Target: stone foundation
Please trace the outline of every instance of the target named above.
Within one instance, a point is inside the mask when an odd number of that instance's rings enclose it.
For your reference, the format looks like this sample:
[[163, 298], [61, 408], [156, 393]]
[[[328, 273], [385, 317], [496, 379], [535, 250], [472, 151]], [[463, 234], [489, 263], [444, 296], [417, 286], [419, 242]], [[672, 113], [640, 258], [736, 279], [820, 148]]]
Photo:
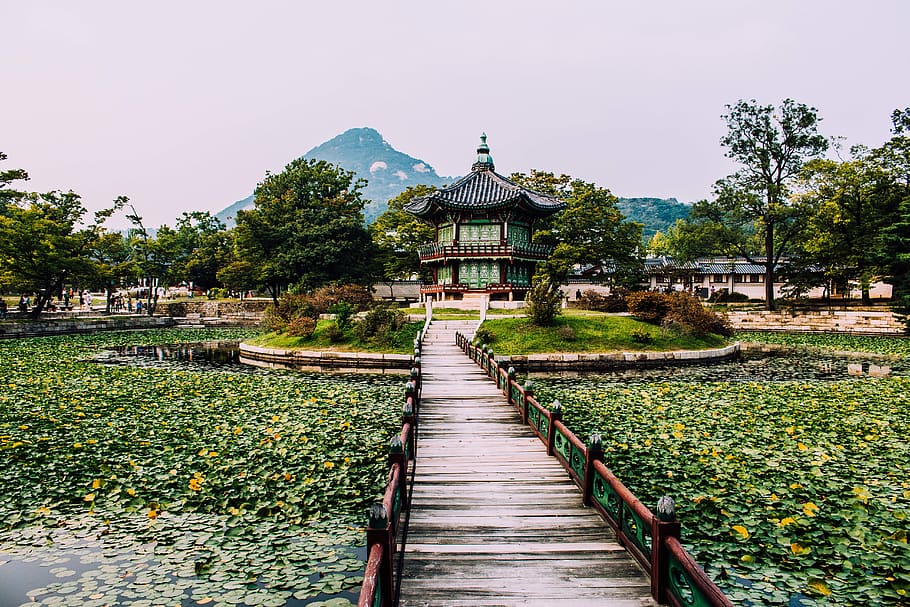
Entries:
[[904, 325], [890, 310], [840, 310], [806, 311], [751, 311], [731, 311], [726, 314], [734, 330], [749, 331], [811, 332], [820, 333], [839, 333], [897, 335], [903, 334]]
[[734, 359], [739, 355], [741, 344], [737, 343], [718, 349], [687, 351], [632, 352], [590, 353], [559, 353], [524, 355], [505, 357], [495, 356], [496, 360], [509, 366], [514, 366], [519, 373], [539, 373], [569, 371], [585, 371], [590, 372], [623, 369], [643, 368], [682, 365], [718, 363]]
[[370, 373], [409, 373], [411, 366], [411, 355], [357, 352], [311, 351], [266, 348], [240, 343], [240, 363], [263, 367], [291, 369], [300, 371]]

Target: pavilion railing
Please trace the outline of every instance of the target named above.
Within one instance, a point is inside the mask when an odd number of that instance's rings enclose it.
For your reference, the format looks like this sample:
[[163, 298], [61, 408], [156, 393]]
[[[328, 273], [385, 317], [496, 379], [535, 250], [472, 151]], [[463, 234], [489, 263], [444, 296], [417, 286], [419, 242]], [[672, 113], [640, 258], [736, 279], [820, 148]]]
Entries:
[[[400, 432], [392, 437], [389, 444], [389, 467], [388, 480], [382, 500], [371, 505], [366, 533], [367, 537], [367, 562], [357, 607], [391, 607], [397, 604], [400, 591], [403, 553], [406, 543], [414, 476], [413, 470], [416, 459], [417, 436], [422, 378], [420, 355], [422, 344], [430, 323], [429, 315], [423, 328], [414, 342], [414, 353], [410, 378], [405, 387], [405, 402], [402, 408], [402, 427]], [[396, 556], [400, 559], [396, 568], [394, 562]]]
[[418, 247], [418, 251], [421, 261], [450, 258], [460, 259], [464, 258], [503, 257], [524, 257], [532, 259], [545, 259], [553, 249], [548, 246], [532, 243], [492, 242], [462, 242], [454, 244], [432, 243]]
[[731, 603], [680, 543], [680, 524], [675, 518], [675, 506], [670, 498], [662, 498], [657, 505], [657, 514], [651, 513], [604, 464], [601, 436], [593, 434], [587, 444], [578, 438], [562, 421], [561, 405], [556, 401], [550, 410], [535, 399], [531, 384], [519, 385], [513, 368], [506, 369], [495, 360], [492, 348], [472, 343], [462, 333], [456, 333], [456, 345], [494, 380], [508, 402], [515, 406], [523, 421], [546, 446], [548, 455], [555, 456], [582, 491], [584, 505], [592, 506], [613, 529], [619, 541], [651, 577], [651, 596], [655, 601], [675, 607], [733, 607]]

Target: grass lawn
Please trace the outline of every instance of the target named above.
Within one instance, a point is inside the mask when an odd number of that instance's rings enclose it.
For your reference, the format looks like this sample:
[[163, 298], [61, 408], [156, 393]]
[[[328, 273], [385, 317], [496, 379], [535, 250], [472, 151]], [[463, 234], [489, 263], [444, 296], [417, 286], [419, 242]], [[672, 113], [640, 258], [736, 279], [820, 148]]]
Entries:
[[[508, 355], [521, 355], [548, 352], [663, 351], [704, 349], [722, 347], [728, 343], [722, 336], [712, 335], [698, 337], [678, 334], [627, 316], [618, 316], [586, 311], [569, 310], [558, 316], [553, 327], [536, 327], [526, 318], [487, 319], [480, 327], [488, 331], [493, 335], [492, 345], [497, 354]], [[651, 340], [647, 344], [637, 335], [649, 335]]]
[[291, 336], [281, 333], [270, 333], [248, 340], [247, 343], [262, 347], [285, 349], [348, 351], [402, 354], [410, 354], [413, 350], [413, 342], [423, 325], [422, 322], [405, 323], [399, 330], [394, 332], [386, 340], [377, 337], [364, 341], [359, 339], [351, 329], [345, 330], [343, 339], [333, 342], [329, 337], [329, 327], [335, 324], [333, 320], [320, 320], [313, 336], [309, 338]]

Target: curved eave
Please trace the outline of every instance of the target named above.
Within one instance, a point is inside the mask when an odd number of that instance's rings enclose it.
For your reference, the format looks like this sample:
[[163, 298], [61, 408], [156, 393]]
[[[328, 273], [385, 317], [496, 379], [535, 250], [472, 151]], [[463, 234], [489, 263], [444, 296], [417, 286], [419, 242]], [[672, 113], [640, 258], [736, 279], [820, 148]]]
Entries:
[[544, 206], [536, 204], [526, 196], [520, 195], [509, 199], [482, 203], [461, 203], [433, 197], [427, 197], [427, 199], [415, 199], [405, 206], [405, 210], [421, 218], [428, 218], [442, 212], [451, 211], [488, 211], [516, 207], [529, 214], [542, 217], [548, 216], [565, 208], [565, 203]]

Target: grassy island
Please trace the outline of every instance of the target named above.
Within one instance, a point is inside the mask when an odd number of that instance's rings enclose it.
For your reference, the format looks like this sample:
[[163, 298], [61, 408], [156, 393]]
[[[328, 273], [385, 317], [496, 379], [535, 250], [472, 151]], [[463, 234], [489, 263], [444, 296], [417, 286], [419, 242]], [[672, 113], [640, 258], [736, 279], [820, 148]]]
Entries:
[[685, 334], [646, 323], [631, 317], [593, 312], [565, 310], [552, 327], [540, 327], [533, 325], [528, 318], [487, 319], [481, 326], [477, 337], [491, 345], [499, 355], [522, 355], [551, 352], [663, 351], [708, 349], [722, 347], [728, 343], [724, 337], [712, 334], [700, 336]]

